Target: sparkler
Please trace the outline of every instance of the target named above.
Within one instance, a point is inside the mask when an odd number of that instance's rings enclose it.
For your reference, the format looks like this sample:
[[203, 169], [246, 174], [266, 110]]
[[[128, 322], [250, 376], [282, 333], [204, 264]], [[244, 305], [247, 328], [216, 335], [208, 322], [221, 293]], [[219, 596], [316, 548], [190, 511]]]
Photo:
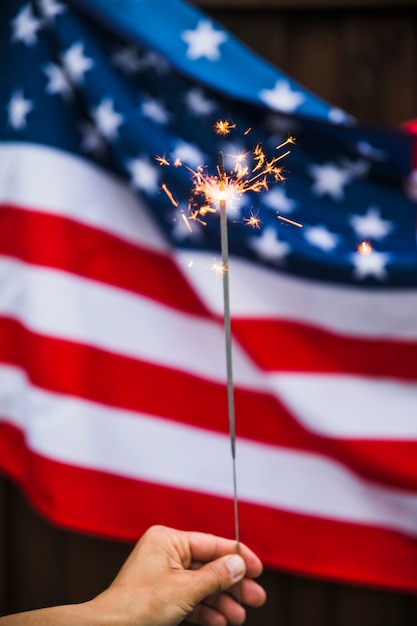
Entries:
[[[235, 417], [233, 375], [230, 306], [229, 273], [228, 237], [227, 224], [226, 201], [226, 189], [227, 179], [224, 164], [224, 157], [223, 152], [219, 152], [218, 159], [219, 185], [220, 225], [221, 249], [222, 253], [223, 281], [224, 325], [226, 360], [227, 392], [228, 402], [229, 427], [232, 461], [233, 477], [234, 513], [236, 548], [238, 553], [240, 553], [240, 539], [238, 505], [237, 479], [236, 462], [236, 440]], [[240, 586], [237, 591], [240, 597]]]
[[[236, 196], [240, 196], [247, 192], [258, 193], [269, 188], [270, 182], [284, 181], [284, 177], [278, 163], [289, 154], [289, 150], [268, 159], [263, 150], [261, 145], [257, 144], [253, 151], [233, 156], [234, 166], [228, 176], [225, 170], [223, 151], [218, 153], [217, 175], [209, 175], [202, 165], [195, 170], [185, 165], [191, 174], [193, 185], [188, 207], [188, 215], [181, 209], [181, 216], [189, 230], [191, 230], [190, 221], [196, 221], [203, 225], [208, 224], [205, 220], [209, 214], [220, 212], [220, 233], [222, 262], [219, 269], [223, 278], [224, 331], [225, 339], [227, 387], [229, 427], [233, 472], [233, 491], [236, 550], [240, 553], [240, 542], [236, 458], [236, 437], [232, 353], [229, 277], [228, 233], [226, 204]], [[222, 136], [228, 135], [236, 125], [227, 121], [217, 121], [213, 131]], [[257, 215], [252, 214], [244, 220], [247, 225], [256, 228], [260, 228], [260, 220]], [[161, 186], [174, 207], [179, 207], [178, 202], [165, 184]], [[275, 148], [279, 151], [289, 144], [294, 143], [294, 138], [289, 136], [287, 140]], [[302, 224], [277, 215], [277, 218], [301, 228]], [[170, 165], [165, 156], [155, 158], [160, 165]], [[246, 164], [250, 155], [253, 162], [252, 168]], [[177, 159], [173, 165], [177, 167], [182, 165]], [[240, 601], [240, 586], [236, 592]], [[252, 129], [248, 128], [243, 134], [247, 135]]]

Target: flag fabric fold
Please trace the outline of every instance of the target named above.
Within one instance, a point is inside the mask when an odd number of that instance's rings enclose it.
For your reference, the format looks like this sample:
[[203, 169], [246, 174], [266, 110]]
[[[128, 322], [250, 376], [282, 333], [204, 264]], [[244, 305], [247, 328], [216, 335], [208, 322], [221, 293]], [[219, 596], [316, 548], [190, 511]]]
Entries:
[[[297, 141], [282, 161], [284, 179], [257, 193], [250, 190], [227, 202], [237, 445], [237, 473], [241, 536], [271, 568], [396, 589], [417, 590], [417, 288], [415, 142], [412, 132], [365, 127], [312, 94], [249, 51], [219, 25], [188, 4], [175, 0], [109, 1], [99, 0], [4, 0], [1, 7], [0, 160], [0, 468], [20, 484], [34, 505], [52, 520], [67, 527], [111, 537], [134, 540], [153, 522], [234, 536], [233, 487], [228, 425], [221, 276], [213, 270], [220, 258], [219, 214], [190, 219], [190, 196], [196, 176], [216, 175], [218, 152], [223, 151], [229, 176], [245, 153], [249, 172], [257, 166], [252, 147], [262, 145], [262, 155], [275, 155], [291, 134]], [[227, 120], [232, 131], [224, 137], [213, 131], [217, 120]]]

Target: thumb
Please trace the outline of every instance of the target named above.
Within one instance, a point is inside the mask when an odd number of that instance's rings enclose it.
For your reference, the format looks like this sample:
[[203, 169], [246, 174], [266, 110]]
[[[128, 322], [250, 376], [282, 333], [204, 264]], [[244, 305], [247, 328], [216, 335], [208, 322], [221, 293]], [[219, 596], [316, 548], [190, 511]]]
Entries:
[[219, 593], [227, 589], [238, 582], [244, 577], [246, 570], [246, 564], [242, 557], [237, 554], [225, 556], [204, 565], [204, 566], [193, 572], [195, 579], [197, 592], [197, 579], [198, 581], [198, 587], [200, 600], [209, 595]]

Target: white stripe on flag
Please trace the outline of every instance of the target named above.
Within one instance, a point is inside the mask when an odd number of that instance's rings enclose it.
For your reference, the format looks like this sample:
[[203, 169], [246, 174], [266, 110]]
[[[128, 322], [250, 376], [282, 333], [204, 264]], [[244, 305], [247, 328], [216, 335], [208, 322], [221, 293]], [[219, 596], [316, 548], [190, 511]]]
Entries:
[[417, 384], [412, 382], [343, 375], [324, 375], [296, 373], [286, 374], [279, 373], [269, 377], [278, 395], [283, 401], [297, 420], [311, 430], [319, 434], [332, 437], [349, 438], [399, 440], [408, 440], [417, 439]]
[[[364, 289], [360, 287], [344, 286], [305, 279], [272, 270], [248, 261], [231, 257], [230, 262], [230, 296], [231, 312], [234, 318], [253, 318], [255, 324], [257, 318], [281, 319], [308, 324], [328, 331], [368, 338], [417, 339], [417, 289], [398, 289], [392, 290], [381, 288], [376, 290]], [[188, 267], [187, 277], [208, 308], [217, 315], [221, 315], [223, 308], [221, 285], [218, 277], [208, 271], [214, 257], [205, 251], [182, 251], [177, 253], [178, 262], [184, 269]]]
[[169, 246], [136, 193], [123, 181], [88, 161], [59, 150], [45, 146], [10, 142], [0, 144], [0, 202], [13, 204], [18, 207], [35, 209], [45, 213], [61, 216], [103, 230], [128, 241], [159, 251], [167, 250]]

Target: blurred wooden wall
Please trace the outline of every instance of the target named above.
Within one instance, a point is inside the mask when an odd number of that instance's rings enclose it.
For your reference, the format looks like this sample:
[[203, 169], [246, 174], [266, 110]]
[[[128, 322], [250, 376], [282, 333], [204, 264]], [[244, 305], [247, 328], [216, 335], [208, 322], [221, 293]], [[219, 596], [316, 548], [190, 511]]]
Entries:
[[[364, 122], [375, 124], [397, 125], [417, 115], [417, 19], [414, 15], [417, 0], [200, 0], [194, 2], [260, 54], [319, 95]], [[0, 614], [59, 603], [82, 601], [98, 593], [111, 581], [131, 549], [130, 545], [75, 534], [54, 527], [32, 510], [15, 486], [4, 478], [0, 478]], [[261, 577], [270, 598], [263, 609], [249, 613], [247, 625], [256, 626], [417, 626], [417, 600], [414, 596], [302, 578], [283, 573], [268, 571]]]
[[321, 97], [364, 122], [380, 124], [400, 124], [417, 115], [417, 0], [194, 0], [193, 4], [202, 8], [259, 54]]

